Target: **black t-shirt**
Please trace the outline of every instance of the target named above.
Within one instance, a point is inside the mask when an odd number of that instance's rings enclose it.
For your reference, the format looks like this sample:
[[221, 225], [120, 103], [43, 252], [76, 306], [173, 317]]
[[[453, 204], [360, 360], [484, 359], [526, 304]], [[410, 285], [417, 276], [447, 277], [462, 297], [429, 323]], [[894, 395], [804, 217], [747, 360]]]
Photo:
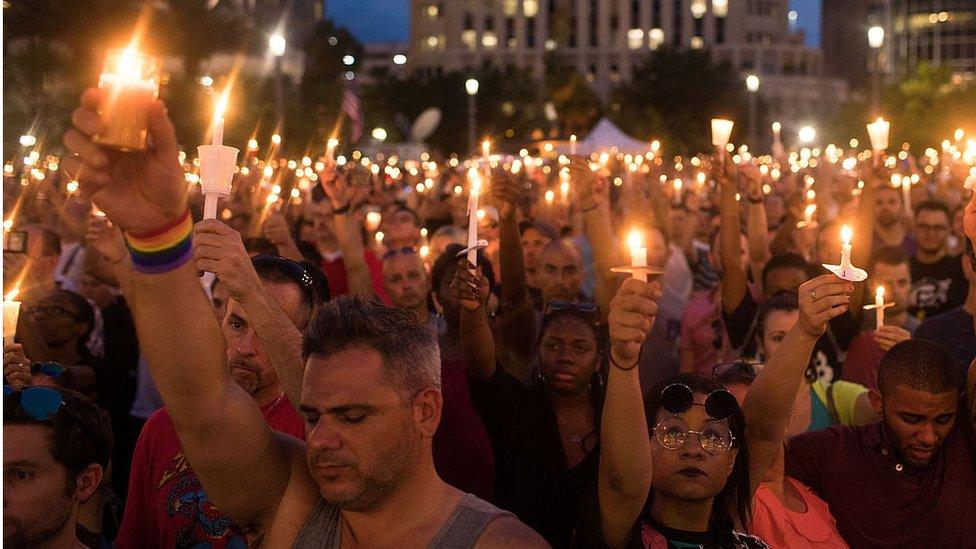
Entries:
[[950, 351], [961, 373], [965, 377], [969, 367], [976, 356], [976, 329], [974, 329], [973, 316], [966, 312], [965, 308], [960, 306], [943, 314], [928, 318], [921, 324], [914, 334], [915, 338], [932, 340], [938, 343]]
[[923, 264], [913, 257], [910, 266], [912, 281], [909, 312], [920, 319], [923, 319], [943, 313], [961, 305], [965, 302], [968, 286], [964, 274], [959, 256], [946, 256], [934, 264]]
[[[473, 403], [485, 426], [491, 441], [495, 462], [495, 504], [513, 513], [523, 522], [541, 534], [554, 547], [568, 547], [579, 518], [581, 501], [586, 487], [595, 482], [598, 463], [598, 431], [590, 434], [594, 447], [580, 463], [568, 471], [556, 417], [544, 387], [538, 383], [526, 386], [499, 368], [491, 378], [481, 380], [471, 378], [469, 384]], [[598, 406], [595, 422], [599, 426], [599, 404], [603, 400], [597, 396]]]
[[[857, 331], [855, 323], [850, 314], [844, 314], [829, 321], [826, 333], [818, 339], [811, 354], [808, 375], [812, 378], [814, 373], [818, 379], [823, 379], [828, 382], [841, 379], [843, 361]], [[747, 290], [740, 304], [732, 313], [728, 315], [722, 308], [722, 316], [726, 326], [731, 344], [739, 356], [755, 356], [757, 351], [756, 338], [760, 306], [752, 296], [751, 292]]]

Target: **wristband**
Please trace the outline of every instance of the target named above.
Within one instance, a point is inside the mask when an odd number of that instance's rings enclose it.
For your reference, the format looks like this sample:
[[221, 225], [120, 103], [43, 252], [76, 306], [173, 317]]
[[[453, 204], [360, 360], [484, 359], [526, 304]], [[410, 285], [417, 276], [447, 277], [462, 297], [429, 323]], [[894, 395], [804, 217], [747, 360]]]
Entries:
[[349, 212], [349, 211], [351, 207], [351, 202], [352, 201], [348, 202], [343, 206], [339, 208], [335, 208], [332, 212], [336, 215], [343, 215]]
[[622, 371], [628, 371], [632, 370], [638, 366], [640, 358], [638, 358], [632, 366], [628, 367], [623, 367], [616, 363], [616, 362], [613, 358], [612, 351], [608, 353], [609, 361], [614, 367]]
[[188, 206], [184, 213], [177, 218], [156, 229], [143, 233], [125, 233], [125, 242], [131, 256], [134, 271], [147, 274], [157, 274], [167, 272], [175, 269], [187, 262], [192, 256], [192, 231], [193, 225]]
[[587, 213], [594, 210], [599, 206], [595, 202], [592, 206], [586, 207], [579, 209], [580, 213]]

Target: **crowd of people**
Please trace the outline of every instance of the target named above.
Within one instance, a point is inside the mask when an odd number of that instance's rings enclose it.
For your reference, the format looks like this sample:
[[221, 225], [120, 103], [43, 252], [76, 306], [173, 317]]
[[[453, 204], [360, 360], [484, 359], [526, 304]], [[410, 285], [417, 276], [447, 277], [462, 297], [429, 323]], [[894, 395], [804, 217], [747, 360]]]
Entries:
[[[271, 158], [265, 170], [249, 155], [216, 219], [201, 219], [203, 201], [161, 100], [149, 110], [150, 150], [136, 154], [98, 146], [100, 91], [87, 91], [62, 142], [69, 153], [47, 177], [4, 177], [4, 286], [22, 303], [15, 336], [4, 340], [4, 542], [13, 547], [416, 547], [545, 547], [744, 548], [976, 546], [976, 198], [965, 183], [970, 167], [953, 155], [911, 157], [817, 149], [760, 157], [743, 150], [665, 161], [661, 154], [521, 155], [415, 162], [325, 158], [302, 169]], [[848, 281], [820, 267], [840, 259], [843, 246], [869, 279]], [[646, 279], [611, 271], [634, 262], [636, 249], [650, 267]], [[481, 201], [474, 217], [467, 210], [472, 177], [480, 178]], [[469, 247], [469, 218], [488, 245]], [[867, 309], [883, 287], [882, 312]], [[910, 191], [891, 182], [915, 176]]]

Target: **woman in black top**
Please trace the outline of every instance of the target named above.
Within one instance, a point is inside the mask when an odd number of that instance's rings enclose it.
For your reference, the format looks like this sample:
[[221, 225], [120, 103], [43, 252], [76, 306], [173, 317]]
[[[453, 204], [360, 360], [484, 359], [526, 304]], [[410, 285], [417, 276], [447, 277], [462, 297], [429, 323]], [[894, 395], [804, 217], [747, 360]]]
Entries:
[[492, 443], [496, 469], [495, 504], [516, 514], [518, 518], [540, 533], [555, 547], [567, 547], [570, 543], [579, 515], [583, 493], [596, 479], [602, 385], [599, 372], [602, 365], [604, 344], [596, 306], [592, 304], [561, 302], [550, 303], [543, 320], [538, 349], [539, 370], [528, 387], [496, 366], [494, 342], [482, 298], [488, 292], [482, 276], [472, 273], [462, 265], [458, 269], [453, 282], [461, 309], [461, 344], [467, 361], [473, 402], [485, 425]]

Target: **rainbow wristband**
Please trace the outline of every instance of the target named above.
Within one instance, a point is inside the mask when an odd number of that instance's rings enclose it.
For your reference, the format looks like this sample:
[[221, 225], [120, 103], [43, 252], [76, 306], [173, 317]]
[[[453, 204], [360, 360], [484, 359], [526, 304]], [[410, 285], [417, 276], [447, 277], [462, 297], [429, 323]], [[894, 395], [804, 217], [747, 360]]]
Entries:
[[191, 236], [193, 227], [189, 207], [181, 216], [152, 231], [138, 234], [130, 233], [125, 233], [125, 241], [131, 256], [133, 268], [136, 272], [151, 274], [158, 274], [173, 270], [190, 260], [192, 256], [192, 241]]

